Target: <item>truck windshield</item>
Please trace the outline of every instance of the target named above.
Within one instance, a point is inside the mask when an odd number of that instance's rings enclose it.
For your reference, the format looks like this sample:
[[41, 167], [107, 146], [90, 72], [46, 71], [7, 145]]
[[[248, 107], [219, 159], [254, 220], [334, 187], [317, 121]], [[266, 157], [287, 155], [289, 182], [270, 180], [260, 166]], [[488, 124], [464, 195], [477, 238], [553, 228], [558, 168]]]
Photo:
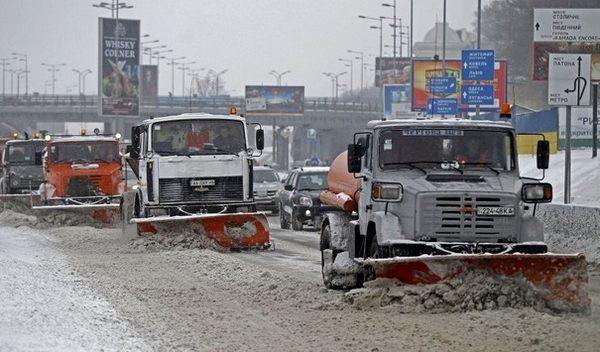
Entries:
[[511, 132], [505, 131], [444, 129], [409, 129], [405, 130], [389, 130], [381, 132], [379, 149], [380, 159], [380, 166], [383, 170], [405, 167], [411, 168], [456, 169], [485, 168], [497, 171], [502, 170], [511, 170], [515, 169], [514, 156], [514, 142]]
[[6, 150], [7, 156], [7, 161], [10, 163], [16, 163], [31, 164], [35, 163], [35, 152], [41, 152], [45, 146], [45, 142], [33, 143], [29, 143], [26, 142], [22, 143], [17, 143], [8, 145]]
[[327, 173], [317, 173], [313, 174], [303, 174], [299, 175], [298, 182], [298, 187], [297, 187], [299, 191], [306, 190], [325, 190], [328, 188], [327, 177]]
[[278, 178], [274, 171], [270, 170], [255, 170], [253, 175], [254, 183], [264, 183], [275, 182], [279, 182]]
[[82, 163], [105, 162], [115, 162], [120, 161], [120, 158], [117, 143], [108, 141], [104, 142], [92, 141], [94, 142], [74, 142], [56, 143], [50, 146], [50, 151], [51, 161], [57, 163]]
[[215, 120], [180, 120], [154, 123], [152, 127], [152, 148], [154, 152], [163, 155], [189, 155], [226, 154], [236, 154], [245, 149], [246, 144], [243, 123], [239, 121]]

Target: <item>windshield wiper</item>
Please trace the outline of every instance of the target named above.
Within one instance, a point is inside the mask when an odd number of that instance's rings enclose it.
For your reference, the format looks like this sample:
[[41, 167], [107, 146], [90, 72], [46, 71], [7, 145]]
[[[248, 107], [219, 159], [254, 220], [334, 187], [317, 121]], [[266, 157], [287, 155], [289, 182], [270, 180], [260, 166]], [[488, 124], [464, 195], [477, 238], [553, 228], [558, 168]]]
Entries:
[[414, 165], [414, 163], [422, 163], [420, 162], [392, 162], [390, 163], [384, 163], [383, 166], [405, 165], [409, 166], [412, 169], [416, 169], [422, 172], [423, 172], [423, 174], [427, 175], [427, 173], [424, 169]]
[[472, 165], [483, 166], [492, 171], [496, 173], [496, 175], [499, 175], [500, 173], [501, 172], [491, 166], [493, 164], [491, 163], [473, 162], [466, 162], [464, 163], [460, 163], [463, 165]]

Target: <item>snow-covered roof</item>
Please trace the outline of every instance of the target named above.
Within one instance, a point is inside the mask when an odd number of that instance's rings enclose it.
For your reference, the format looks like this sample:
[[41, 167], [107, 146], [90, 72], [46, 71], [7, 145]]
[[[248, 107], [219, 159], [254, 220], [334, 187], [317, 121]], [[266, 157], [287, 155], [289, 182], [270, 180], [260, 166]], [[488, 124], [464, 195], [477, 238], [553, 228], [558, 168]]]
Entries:
[[52, 136], [51, 143], [73, 142], [85, 142], [106, 141], [117, 142], [118, 140], [113, 136], [104, 136], [90, 135], [85, 136], [66, 136], [62, 137], [57, 135], [56, 137]]
[[184, 114], [168, 116], [152, 118], [153, 119], [147, 119], [143, 121], [144, 124], [148, 124], [160, 122], [171, 121], [175, 121], [197, 119], [214, 119], [229, 120], [245, 122], [243, 117], [236, 115], [218, 115], [203, 113], [184, 113]]
[[327, 166], [305, 166], [297, 168], [304, 172], [328, 172], [330, 168]]
[[446, 119], [436, 118], [432, 118], [430, 119], [400, 119], [378, 120], [372, 120], [367, 124], [367, 128], [371, 129], [385, 127], [411, 127], [418, 128], [422, 127], [427, 128], [437, 128], [435, 127], [452, 128], [476, 127], [485, 128], [495, 128], [512, 129], [513, 127], [510, 123], [502, 121], [474, 120], [461, 119], [457, 118]]

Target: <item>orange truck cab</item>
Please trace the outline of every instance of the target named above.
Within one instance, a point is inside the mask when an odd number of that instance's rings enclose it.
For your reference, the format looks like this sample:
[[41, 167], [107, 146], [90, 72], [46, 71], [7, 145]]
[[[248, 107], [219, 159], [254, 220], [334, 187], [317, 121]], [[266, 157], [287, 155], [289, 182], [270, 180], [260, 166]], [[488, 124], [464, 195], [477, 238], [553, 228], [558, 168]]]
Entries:
[[122, 159], [119, 150], [119, 142], [120, 134], [115, 136], [85, 135], [80, 136], [46, 137], [47, 143], [43, 161], [44, 173], [44, 182], [40, 189], [44, 205], [65, 205], [80, 206], [92, 205], [101, 206], [107, 204], [118, 204], [125, 189], [125, 182], [123, 178]]

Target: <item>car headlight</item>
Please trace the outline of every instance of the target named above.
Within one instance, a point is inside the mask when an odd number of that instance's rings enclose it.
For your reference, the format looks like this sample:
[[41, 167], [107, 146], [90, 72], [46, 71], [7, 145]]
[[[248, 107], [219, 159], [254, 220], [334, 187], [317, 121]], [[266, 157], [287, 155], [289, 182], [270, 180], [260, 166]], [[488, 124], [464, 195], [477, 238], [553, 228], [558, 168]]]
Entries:
[[371, 195], [373, 200], [378, 201], [398, 202], [402, 200], [403, 194], [403, 188], [401, 184], [393, 184], [377, 183], [372, 184], [372, 190]]
[[553, 192], [552, 185], [548, 183], [533, 183], [529, 184], [524, 184], [522, 187], [522, 198], [523, 202], [530, 203], [547, 203], [552, 201], [553, 196]]
[[311, 198], [309, 197], [302, 196], [298, 198], [298, 204], [305, 206], [310, 207], [313, 205], [313, 202]]

